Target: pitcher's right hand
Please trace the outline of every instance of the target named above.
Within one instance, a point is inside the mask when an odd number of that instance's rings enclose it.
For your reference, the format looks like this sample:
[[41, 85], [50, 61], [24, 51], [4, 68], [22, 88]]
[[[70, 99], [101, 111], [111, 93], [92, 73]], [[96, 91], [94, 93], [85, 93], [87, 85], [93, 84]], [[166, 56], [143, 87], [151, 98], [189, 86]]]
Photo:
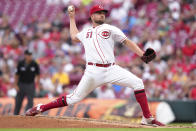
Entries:
[[75, 7], [73, 5], [69, 5], [67, 9], [68, 11], [69, 16], [70, 18], [74, 18], [75, 16]]

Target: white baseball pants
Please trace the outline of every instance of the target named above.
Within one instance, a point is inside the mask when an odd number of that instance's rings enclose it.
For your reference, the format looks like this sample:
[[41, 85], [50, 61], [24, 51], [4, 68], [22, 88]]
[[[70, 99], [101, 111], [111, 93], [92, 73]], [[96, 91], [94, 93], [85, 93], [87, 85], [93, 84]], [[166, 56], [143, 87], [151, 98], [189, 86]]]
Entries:
[[85, 72], [79, 84], [75, 90], [74, 91], [74, 92], [66, 96], [66, 100], [68, 105], [71, 105], [76, 103], [80, 101], [85, 98], [88, 94], [96, 88], [104, 84], [109, 83], [122, 86], [125, 87], [129, 87], [134, 89], [135, 90], [139, 90], [144, 89], [143, 81], [132, 73], [125, 69], [117, 65], [112, 65], [109, 67], [99, 67], [91, 65], [87, 65], [86, 68]]

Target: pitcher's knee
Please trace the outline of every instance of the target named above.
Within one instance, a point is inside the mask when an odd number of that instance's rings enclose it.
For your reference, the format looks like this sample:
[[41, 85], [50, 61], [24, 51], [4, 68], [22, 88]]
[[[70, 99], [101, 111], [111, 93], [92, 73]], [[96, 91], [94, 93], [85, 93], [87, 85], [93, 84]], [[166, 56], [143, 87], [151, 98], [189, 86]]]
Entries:
[[136, 90], [140, 90], [144, 89], [144, 85], [142, 79], [138, 78], [136, 81], [136, 83], [137, 84], [133, 85], [133, 89]]

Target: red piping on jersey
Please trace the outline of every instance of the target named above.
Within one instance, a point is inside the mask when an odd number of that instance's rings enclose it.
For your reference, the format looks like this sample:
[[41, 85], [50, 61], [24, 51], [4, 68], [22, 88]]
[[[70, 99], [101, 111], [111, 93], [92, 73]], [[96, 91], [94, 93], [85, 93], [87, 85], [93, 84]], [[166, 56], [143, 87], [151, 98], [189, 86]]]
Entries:
[[95, 45], [94, 39], [93, 38], [93, 42], [97, 52], [99, 55], [103, 63], [105, 62], [103, 60], [97, 49]]
[[124, 38], [120, 41], [121, 43], [128, 37], [126, 37]]
[[[107, 58], [103, 55], [105, 54], [103, 53], [101, 48], [100, 47], [100, 45], [97, 38], [97, 31], [98, 27], [96, 30], [96, 38], [97, 42], [102, 54], [104, 57], [105, 59]], [[106, 61], [107, 61], [108, 60], [106, 60]]]

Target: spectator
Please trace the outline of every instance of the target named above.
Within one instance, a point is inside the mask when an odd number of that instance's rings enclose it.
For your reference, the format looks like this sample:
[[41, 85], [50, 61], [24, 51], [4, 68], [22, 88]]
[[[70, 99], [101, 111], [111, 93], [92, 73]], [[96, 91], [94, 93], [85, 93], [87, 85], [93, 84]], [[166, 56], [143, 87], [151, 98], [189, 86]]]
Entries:
[[192, 43], [193, 42], [189, 39], [185, 42], [187, 42], [182, 49], [183, 54], [190, 57], [194, 55], [196, 51], [196, 44]]
[[46, 48], [46, 46], [43, 40], [41, 40], [40, 36], [36, 35], [35, 35], [33, 39], [29, 44], [29, 50], [33, 52], [33, 57], [36, 59], [38, 59], [44, 56], [44, 52]]
[[[136, 72], [144, 72], [142, 77], [146, 84], [147, 95], [151, 98], [167, 99], [187, 99], [187, 90], [191, 90], [194, 84], [188, 84], [196, 81], [195, 75], [196, 63], [195, 65], [196, 57], [195, 48], [196, 38], [196, 31], [195, 12], [194, 8], [196, 3], [191, 0], [187, 1], [173, 0], [164, 0], [160, 1], [154, 0], [126, 0], [121, 0], [77, 1], [79, 0], [73, 1], [68, 0], [63, 2], [65, 6], [69, 5], [71, 3], [77, 6], [76, 11], [78, 12], [77, 23], [80, 27], [83, 25], [88, 26], [89, 22], [86, 14], [92, 5], [92, 4], [101, 2], [106, 5], [110, 13], [108, 23], [109, 23], [119, 26], [128, 36], [132, 40], [139, 44], [144, 50], [148, 47], [154, 48], [157, 52], [157, 56], [156, 60], [149, 64], [143, 64], [139, 59], [135, 59], [133, 53], [128, 51], [117, 44], [115, 53], [117, 57], [116, 62], [127, 69], [137, 74]], [[73, 44], [70, 38], [69, 29], [69, 22], [66, 15], [61, 9], [64, 7], [54, 4], [52, 9], [44, 0], [36, 2], [43, 8], [35, 8], [37, 4], [30, 4], [33, 10], [26, 15], [26, 10], [21, 9], [17, 15], [17, 20], [13, 10], [17, 8], [16, 5], [9, 1], [0, 1], [0, 5], [11, 5], [10, 11], [6, 12], [6, 8], [2, 8], [0, 16], [0, 68], [2, 75], [0, 85], [0, 92], [1, 96], [6, 97], [14, 96], [12, 85], [14, 77], [14, 70], [16, 66], [15, 61], [21, 60], [22, 54], [27, 47], [33, 52], [33, 57], [39, 62], [41, 72], [47, 72], [46, 75], [41, 75], [43, 87], [40, 87], [42, 92], [41, 97], [51, 97], [66, 92], [70, 92], [80, 80], [83, 73], [84, 73], [85, 63], [83, 54], [84, 50], [80, 44]], [[70, 79], [67, 85], [63, 86], [59, 83], [59, 78], [56, 83], [49, 84], [56, 72], [59, 72], [59, 66], [63, 67], [63, 70]], [[22, 1], [16, 0], [18, 5], [22, 7], [29, 8], [27, 3], [31, 1], [29, 0]], [[182, 95], [174, 95], [174, 98], [170, 98], [167, 94], [167, 92], [173, 92], [173, 89], [178, 90]], [[129, 98], [125, 96], [121, 96], [122, 92], [118, 94], [117, 98]], [[158, 81], [154, 81], [156, 77], [161, 79]], [[6, 77], [11, 78], [7, 81], [5, 81]], [[40, 17], [31, 17], [36, 15]], [[135, 66], [139, 68], [132, 68]], [[50, 89], [46, 86], [49, 85]]]
[[44, 72], [40, 80], [40, 82], [42, 87], [42, 91], [43, 93], [41, 94], [45, 94], [40, 96], [46, 96], [50, 94], [50, 96], [54, 96], [52, 95], [56, 93], [56, 89], [52, 81], [51, 76], [49, 72], [45, 72], [45, 74]]
[[58, 70], [58, 72], [54, 73], [52, 77], [52, 81], [54, 85], [55, 85], [57, 89], [57, 93], [59, 94], [63, 93], [63, 86], [68, 86], [70, 84], [70, 80], [69, 75], [65, 72], [63, 72], [64, 67], [63, 69], [63, 67], [59, 67]]
[[97, 95], [97, 98], [100, 99], [114, 99], [115, 97], [115, 95], [112, 88], [111, 88], [106, 85], [103, 86], [95, 89], [97, 90], [95, 91]]
[[196, 86], [194, 87], [192, 87], [190, 91], [190, 99], [195, 100], [196, 100]]
[[152, 48], [157, 52], [159, 52], [161, 49], [161, 43], [158, 39], [158, 36], [154, 33], [151, 35], [150, 36], [147, 42], [144, 47], [145, 51], [147, 48]]

